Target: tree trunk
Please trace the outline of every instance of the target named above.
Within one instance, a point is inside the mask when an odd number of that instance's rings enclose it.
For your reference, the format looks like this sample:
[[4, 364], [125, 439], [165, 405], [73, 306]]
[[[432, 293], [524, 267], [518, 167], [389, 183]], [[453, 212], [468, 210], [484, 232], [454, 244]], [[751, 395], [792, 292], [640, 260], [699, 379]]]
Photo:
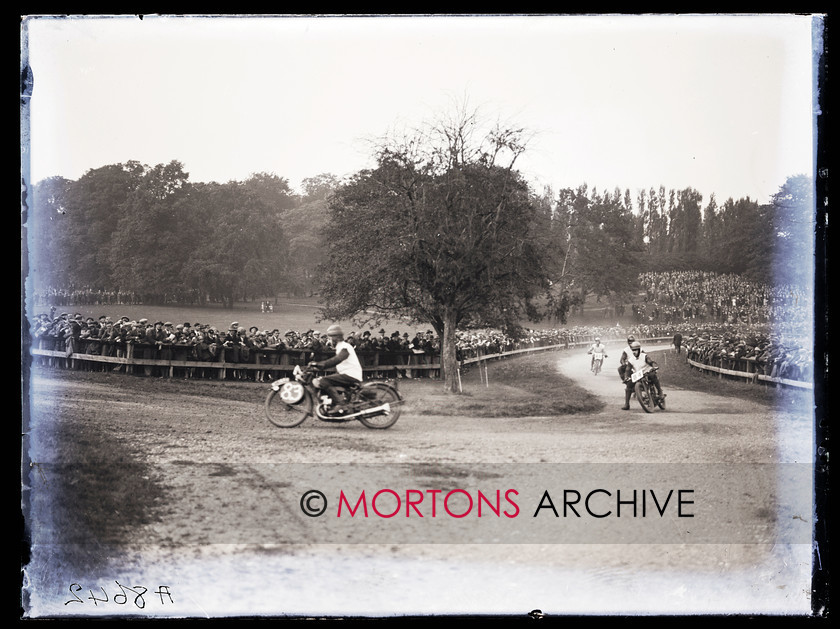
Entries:
[[456, 330], [455, 313], [454, 309], [447, 308], [443, 316], [444, 320], [443, 333], [441, 340], [441, 355], [442, 375], [444, 382], [444, 390], [448, 393], [461, 393], [459, 381], [459, 366], [457, 358], [456, 345]]

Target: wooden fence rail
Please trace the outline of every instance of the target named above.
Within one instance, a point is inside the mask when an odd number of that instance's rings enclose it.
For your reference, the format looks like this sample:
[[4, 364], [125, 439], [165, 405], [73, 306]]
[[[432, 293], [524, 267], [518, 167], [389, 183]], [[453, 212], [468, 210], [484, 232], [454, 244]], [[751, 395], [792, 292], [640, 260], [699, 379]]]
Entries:
[[[272, 378], [290, 375], [296, 365], [302, 366], [313, 360], [326, 357], [315, 352], [303, 351], [280, 352], [274, 359], [270, 358], [264, 362], [265, 352], [257, 351], [254, 362], [239, 362], [161, 359], [153, 358], [138, 358], [129, 350], [124, 357], [106, 356], [84, 353], [68, 353], [60, 351], [33, 348], [30, 353], [34, 356], [60, 362], [56, 363], [71, 368], [78, 368], [82, 363], [103, 364], [113, 364], [112, 371], [165, 375], [171, 378], [176, 376], [176, 369], [181, 373], [194, 373], [201, 369], [204, 373], [214, 373], [218, 379], [226, 379], [228, 370], [236, 372], [242, 371], [260, 373]], [[408, 370], [413, 371], [437, 371], [442, 369], [437, 362], [431, 362], [437, 355], [406, 353], [360, 353], [360, 357], [363, 361], [363, 372], [379, 374], [394, 374]], [[384, 356], [387, 362], [379, 362]], [[392, 361], [399, 361], [388, 365]]]
[[[32, 355], [59, 362], [54, 364], [75, 368], [84, 363], [112, 364], [114, 371], [165, 375], [171, 378], [176, 376], [176, 370], [210, 370], [203, 373], [215, 373], [217, 378], [226, 379], [228, 370], [262, 373], [270, 377], [290, 375], [295, 365], [306, 365], [309, 361], [329, 357], [325, 354], [306, 350], [286, 350], [264, 349], [252, 350], [254, 362], [182, 360], [138, 357], [137, 353], [151, 348], [144, 344], [127, 344], [121, 348], [125, 356], [105, 356], [95, 353], [59, 351], [34, 348], [30, 350]], [[404, 373], [408, 375], [437, 375], [442, 368], [439, 354], [409, 351], [397, 352], [357, 351], [365, 372], [382, 375]], [[582, 339], [555, 344], [538, 345], [495, 353], [485, 354], [482, 349], [468, 351], [458, 364], [464, 366], [489, 360], [521, 354], [586, 346], [590, 345], [594, 337], [583, 337]]]
[[[39, 357], [56, 365], [77, 368], [83, 363], [113, 365], [112, 370], [150, 375], [154, 373], [172, 378], [178, 373], [190, 374], [200, 370], [203, 374], [214, 373], [218, 379], [225, 379], [229, 370], [236, 372], [254, 372], [266, 378], [275, 378], [290, 374], [296, 365], [305, 365], [310, 361], [327, 355], [305, 350], [254, 350], [254, 362], [235, 362], [139, 358], [134, 356], [134, 347], [128, 345], [123, 356], [114, 356], [33, 348], [29, 351], [33, 357]], [[360, 352], [359, 356], [365, 373], [382, 376], [404, 374], [409, 377], [421, 375], [436, 377], [442, 368], [438, 354], [410, 352]], [[745, 369], [732, 369], [693, 360], [686, 356], [687, 363], [695, 368], [752, 382], [767, 382], [800, 388], [813, 389], [813, 383], [771, 376], [758, 372], [758, 365], [754, 359], [744, 358], [735, 361]], [[522, 354], [587, 347], [591, 344], [593, 339], [585, 339], [546, 345], [540, 345], [493, 353], [484, 353], [482, 349], [472, 350], [458, 362], [461, 367]], [[671, 343], [671, 336], [638, 339], [647, 344]], [[606, 346], [624, 345], [621, 341], [607, 339]]]
[[[751, 382], [766, 382], [799, 388], [808, 389], [814, 389], [813, 382], [808, 382], [770, 376], [754, 370], [750, 371], [735, 369], [731, 369], [720, 366], [712, 365], [686, 358], [688, 364], [693, 367], [701, 370], [737, 378], [741, 378]], [[742, 363], [755, 363], [755, 359], [738, 359]]]

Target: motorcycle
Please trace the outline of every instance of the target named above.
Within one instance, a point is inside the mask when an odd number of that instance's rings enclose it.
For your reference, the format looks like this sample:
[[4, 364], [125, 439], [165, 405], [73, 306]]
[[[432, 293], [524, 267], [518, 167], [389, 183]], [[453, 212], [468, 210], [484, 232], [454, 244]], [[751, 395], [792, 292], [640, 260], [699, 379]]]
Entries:
[[286, 377], [273, 381], [265, 401], [265, 412], [268, 419], [274, 425], [283, 428], [291, 428], [299, 425], [313, 414], [317, 419], [327, 422], [342, 423], [357, 420], [365, 426], [372, 429], [387, 429], [394, 425], [399, 418], [404, 400], [396, 388], [385, 381], [370, 381], [342, 387], [336, 386], [346, 407], [346, 412], [338, 413], [332, 409], [333, 403], [330, 397], [315, 387], [314, 382], [316, 371], [310, 367], [294, 366], [292, 378]]
[[601, 352], [596, 352], [591, 355], [593, 356], [592, 361], [591, 370], [596, 376], [601, 371], [605, 355]]
[[661, 410], [665, 411], [665, 398], [664, 393], [661, 397], [656, 394], [656, 388], [649, 376], [659, 368], [646, 365], [640, 370], [634, 371], [626, 381], [628, 386], [632, 386], [636, 397], [645, 412], [650, 413], [658, 406]]

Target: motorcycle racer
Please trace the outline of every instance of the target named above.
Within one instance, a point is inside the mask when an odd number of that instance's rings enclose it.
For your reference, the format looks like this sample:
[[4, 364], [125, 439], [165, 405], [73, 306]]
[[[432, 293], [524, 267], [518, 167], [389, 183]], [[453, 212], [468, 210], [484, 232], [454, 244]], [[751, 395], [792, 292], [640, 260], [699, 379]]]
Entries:
[[631, 344], [637, 341], [633, 335], [629, 335], [627, 338], [627, 346], [622, 351], [620, 358], [620, 364], [618, 368], [618, 373], [623, 383], [626, 379], [627, 375], [625, 372], [628, 358], [633, 355], [632, 354]]
[[[634, 341], [628, 346], [632, 353], [627, 359], [625, 370], [626, 374], [625, 401], [622, 410], [630, 410], [629, 404], [630, 398], [633, 392], [633, 385], [630, 379], [630, 375], [635, 371], [641, 370], [646, 364], [657, 369], [657, 363], [648, 355], [642, 351], [640, 343]], [[657, 395], [661, 399], [667, 396], [662, 391], [661, 383], [655, 371], [649, 373], [648, 377], [653, 384]]]
[[606, 351], [606, 346], [602, 344], [600, 338], [596, 337], [593, 344], [590, 347], [587, 353], [592, 355], [590, 370], [593, 371], [595, 370], [595, 358], [596, 354], [602, 354], [601, 359], [608, 357]]
[[326, 333], [330, 343], [335, 349], [335, 355], [328, 359], [310, 363], [310, 365], [322, 370], [334, 366], [337, 373], [318, 378], [312, 382], [318, 389], [324, 391], [331, 399], [333, 403], [330, 414], [341, 414], [347, 410], [343, 401], [336, 390], [334, 385], [349, 386], [360, 383], [363, 379], [363, 369], [353, 346], [345, 341], [342, 328], [336, 324], [329, 327]]

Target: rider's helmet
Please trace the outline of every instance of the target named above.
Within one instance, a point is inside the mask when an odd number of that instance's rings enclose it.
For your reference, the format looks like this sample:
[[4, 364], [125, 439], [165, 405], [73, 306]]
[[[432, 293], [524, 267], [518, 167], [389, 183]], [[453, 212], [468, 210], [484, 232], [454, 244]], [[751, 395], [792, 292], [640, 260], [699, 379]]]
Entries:
[[634, 341], [630, 343], [630, 348], [632, 352], [636, 355], [638, 355], [639, 354], [641, 350], [641, 346], [639, 342]]
[[343, 337], [343, 331], [341, 327], [337, 324], [333, 324], [328, 328], [326, 332], [327, 336], [331, 337], [336, 336]]
[[632, 345], [632, 343], [636, 341], [635, 337], [633, 335], [629, 335], [627, 338], [628, 345]]
[[597, 337], [594, 339], [595, 343], [600, 343], [601, 339], [598, 337]]

